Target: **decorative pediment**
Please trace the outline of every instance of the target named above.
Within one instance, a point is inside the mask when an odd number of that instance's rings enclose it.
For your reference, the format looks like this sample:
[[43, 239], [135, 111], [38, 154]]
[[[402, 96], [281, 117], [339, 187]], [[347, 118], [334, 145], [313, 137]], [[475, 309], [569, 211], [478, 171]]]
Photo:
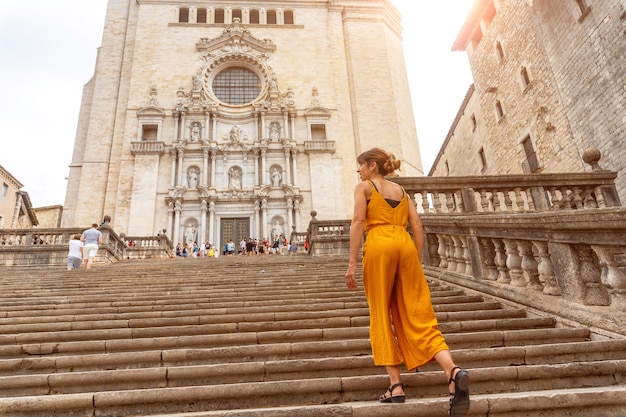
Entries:
[[139, 117], [154, 118], [154, 117], [163, 118], [165, 115], [164, 109], [160, 107], [152, 106], [141, 107], [137, 112], [137, 116]]
[[219, 37], [211, 39], [207, 38], [202, 38], [196, 45], [197, 50], [206, 58], [236, 53], [250, 54], [256, 56], [264, 56], [269, 57], [276, 48], [275, 44], [271, 40], [267, 39], [262, 40], [254, 37], [246, 26], [241, 25], [239, 19], [235, 19], [232, 25], [227, 26]]

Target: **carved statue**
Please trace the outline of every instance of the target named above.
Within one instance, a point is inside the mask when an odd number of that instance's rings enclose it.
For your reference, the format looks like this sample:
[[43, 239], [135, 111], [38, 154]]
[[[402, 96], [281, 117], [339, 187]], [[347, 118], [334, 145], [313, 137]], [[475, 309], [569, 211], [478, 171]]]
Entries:
[[280, 141], [280, 124], [277, 122], [274, 122], [270, 123], [270, 139], [272, 142], [276, 142]]
[[202, 84], [201, 77], [197, 74], [192, 77], [192, 90], [195, 91], [200, 91], [202, 88]]
[[272, 232], [273, 240], [275, 240], [279, 238], [283, 235], [283, 229], [279, 223], [280, 222], [276, 221], [273, 227]]
[[196, 240], [196, 231], [195, 227], [191, 224], [189, 224], [185, 231], [185, 242], [190, 245], [194, 245], [193, 244]]
[[280, 185], [282, 177], [281, 173], [279, 172], [277, 168], [274, 168], [274, 170], [271, 175], [272, 183], [272, 187], [276, 188], [280, 187]]
[[234, 143], [238, 143], [240, 139], [240, 137], [241, 129], [237, 126], [236, 125], [232, 127], [229, 134], [230, 141]]
[[188, 173], [188, 184], [190, 189], [194, 189], [197, 188], [198, 182], [198, 175], [195, 169], [196, 168], [191, 168]]
[[198, 124], [196, 123], [194, 123], [192, 128], [191, 131], [191, 141], [199, 141], [200, 137], [200, 128]]
[[242, 186], [241, 177], [238, 169], [237, 169], [233, 167], [229, 169], [229, 189], [237, 190], [241, 190]]

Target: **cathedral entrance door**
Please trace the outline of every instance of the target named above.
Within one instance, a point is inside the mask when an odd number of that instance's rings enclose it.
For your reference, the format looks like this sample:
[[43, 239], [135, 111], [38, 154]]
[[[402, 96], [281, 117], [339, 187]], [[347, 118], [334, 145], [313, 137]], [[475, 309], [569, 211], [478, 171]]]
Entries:
[[239, 242], [243, 239], [250, 237], [250, 222], [249, 218], [223, 218], [221, 221], [221, 238], [222, 250], [225, 243], [232, 239], [236, 247], [237, 252], [239, 249]]

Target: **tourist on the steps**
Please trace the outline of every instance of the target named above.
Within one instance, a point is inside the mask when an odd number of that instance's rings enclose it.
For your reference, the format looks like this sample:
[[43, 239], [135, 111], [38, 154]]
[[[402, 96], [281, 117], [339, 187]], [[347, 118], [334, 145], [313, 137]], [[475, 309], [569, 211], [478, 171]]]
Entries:
[[[364, 232], [367, 233], [363, 251], [363, 284], [370, 311], [370, 338], [375, 365], [385, 366], [390, 379], [390, 386], [380, 398], [383, 403], [404, 403], [405, 395], [399, 366], [403, 361], [407, 370], [413, 370], [433, 360], [437, 361], [443, 369], [448, 379], [451, 396], [450, 405], [450, 415], [456, 417], [465, 415], [469, 407], [469, 373], [455, 365], [449, 349], [438, 327], [427, 282], [420, 262], [423, 248], [423, 230], [416, 208], [401, 186], [383, 178], [401, 167], [394, 156], [379, 148], [374, 148], [359, 155], [357, 159], [357, 171], [362, 182], [357, 184], [354, 191], [354, 211], [350, 232], [350, 253], [348, 269], [345, 275], [346, 286], [350, 289], [357, 289], [356, 275], [359, 251]], [[413, 238], [406, 230], [408, 222]]]
[[97, 229], [99, 224], [93, 223], [91, 228], [84, 231], [81, 236], [80, 240], [84, 243], [83, 252], [83, 265], [84, 269], [90, 269], [97, 254], [99, 246], [102, 242], [102, 233]]
[[69, 242], [69, 249], [67, 263], [67, 270], [74, 270], [81, 269], [82, 264], [83, 260], [83, 243], [80, 239], [81, 235], [76, 233]]

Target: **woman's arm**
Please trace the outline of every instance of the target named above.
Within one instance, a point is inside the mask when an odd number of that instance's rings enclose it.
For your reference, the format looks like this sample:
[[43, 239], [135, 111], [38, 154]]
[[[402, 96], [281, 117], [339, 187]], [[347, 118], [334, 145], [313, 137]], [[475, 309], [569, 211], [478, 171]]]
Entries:
[[345, 275], [346, 286], [350, 289], [357, 289], [356, 275], [356, 271], [358, 264], [358, 255], [362, 242], [367, 204], [367, 196], [366, 191], [367, 183], [361, 182], [355, 187], [354, 194], [354, 211], [350, 229], [350, 250], [348, 270]]

